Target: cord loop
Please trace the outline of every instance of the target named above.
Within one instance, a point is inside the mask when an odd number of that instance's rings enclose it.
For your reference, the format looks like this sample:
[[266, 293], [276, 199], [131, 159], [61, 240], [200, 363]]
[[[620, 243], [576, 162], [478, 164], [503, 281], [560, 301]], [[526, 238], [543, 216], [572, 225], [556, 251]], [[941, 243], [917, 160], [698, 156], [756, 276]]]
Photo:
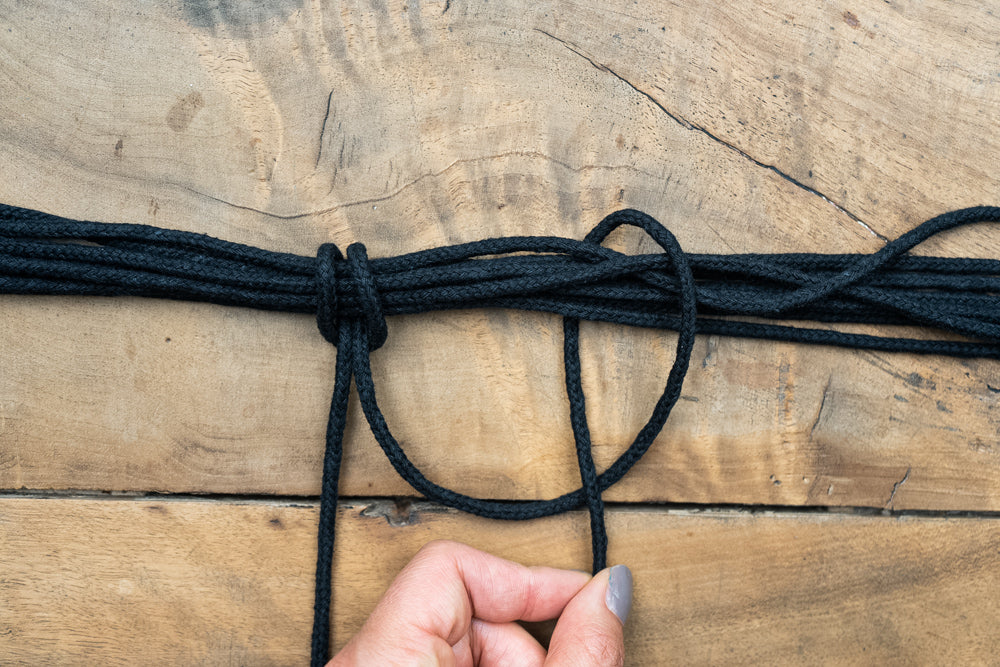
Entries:
[[387, 327], [380, 298], [373, 275], [365, 246], [360, 243], [354, 243], [347, 248], [347, 259], [365, 326], [364, 328], [367, 334], [369, 350], [374, 350], [383, 346], [387, 338]]
[[383, 309], [365, 246], [359, 242], [348, 246], [346, 259], [337, 246], [332, 243], [321, 244], [317, 252], [315, 272], [317, 326], [326, 340], [337, 347], [340, 341], [340, 330], [343, 318], [340, 308], [342, 302], [338, 297], [337, 265], [342, 264], [353, 289], [357, 311], [364, 324], [363, 330], [367, 337], [369, 350], [374, 350], [383, 346], [387, 338], [387, 327]]
[[325, 243], [320, 246], [317, 252], [316, 271], [317, 325], [324, 338], [333, 345], [337, 345], [339, 338], [339, 320], [337, 294], [336, 262], [344, 259], [343, 255], [337, 246], [332, 243]]

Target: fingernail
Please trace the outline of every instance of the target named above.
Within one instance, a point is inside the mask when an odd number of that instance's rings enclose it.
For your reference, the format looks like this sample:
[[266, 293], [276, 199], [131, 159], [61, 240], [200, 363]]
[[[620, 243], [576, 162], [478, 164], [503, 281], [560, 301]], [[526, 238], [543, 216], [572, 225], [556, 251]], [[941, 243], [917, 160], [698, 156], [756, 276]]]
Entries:
[[616, 565], [609, 570], [609, 580], [606, 595], [606, 605], [620, 620], [624, 626], [628, 616], [632, 602], [633, 581], [631, 572], [626, 565]]

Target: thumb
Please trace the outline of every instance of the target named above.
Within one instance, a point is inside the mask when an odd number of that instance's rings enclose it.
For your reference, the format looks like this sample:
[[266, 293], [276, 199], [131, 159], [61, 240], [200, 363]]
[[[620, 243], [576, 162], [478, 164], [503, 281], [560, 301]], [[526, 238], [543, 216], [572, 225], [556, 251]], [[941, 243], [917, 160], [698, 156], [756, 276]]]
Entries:
[[624, 663], [624, 623], [631, 607], [632, 597], [632, 574], [624, 564], [600, 571], [566, 606], [557, 623], [551, 639], [545, 667], [621, 667]]

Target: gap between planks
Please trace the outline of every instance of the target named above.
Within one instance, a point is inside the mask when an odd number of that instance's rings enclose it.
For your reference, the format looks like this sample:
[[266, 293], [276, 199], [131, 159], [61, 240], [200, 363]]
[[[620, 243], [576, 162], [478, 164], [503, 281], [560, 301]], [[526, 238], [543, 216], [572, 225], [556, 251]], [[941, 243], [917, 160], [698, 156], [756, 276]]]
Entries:
[[[861, 516], [991, 519], [1000, 519], [1000, 511], [953, 511], [912, 509], [894, 510], [883, 507], [851, 506], [830, 506], [717, 503], [708, 504], [657, 502], [638, 503], [604, 502], [608, 511], [623, 512], [653, 512], [683, 516], [707, 514], [722, 514], [768, 516], [791, 515], [849, 515]], [[7, 499], [132, 501], [216, 503], [228, 505], [261, 505], [279, 507], [319, 508], [319, 497], [313, 496], [251, 494], [195, 494], [140, 492], [113, 492], [79, 489], [0, 489], [0, 501]], [[462, 512], [420, 497], [408, 496], [339, 496], [338, 504], [344, 506], [370, 505], [366, 515], [394, 516], [424, 513], [451, 513], [459, 516]], [[569, 513], [583, 512], [582, 508]]]

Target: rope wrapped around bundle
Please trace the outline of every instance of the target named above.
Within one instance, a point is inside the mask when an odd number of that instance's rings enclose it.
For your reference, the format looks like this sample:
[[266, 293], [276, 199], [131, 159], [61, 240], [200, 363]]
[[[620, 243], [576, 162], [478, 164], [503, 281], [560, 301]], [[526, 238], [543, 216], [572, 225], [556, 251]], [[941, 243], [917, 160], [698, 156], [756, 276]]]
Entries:
[[[877, 350], [1000, 359], [1000, 260], [914, 256], [907, 252], [933, 235], [970, 223], [1000, 221], [1000, 207], [971, 207], [934, 217], [871, 254], [686, 254], [670, 231], [646, 213], [626, 209], [609, 214], [581, 241], [544, 235], [497, 238], [370, 260], [362, 243], [351, 244], [343, 254], [334, 244], [322, 244], [314, 258], [270, 251], [195, 234], [141, 225], [83, 222], [0, 203], [0, 293], [23, 294], [155, 297], [315, 315], [320, 333], [337, 348], [334, 387], [327, 428], [321, 495], [311, 664], [324, 665], [329, 654], [329, 618], [336, 505], [349, 391], [352, 378], [370, 429], [397, 472], [422, 496], [448, 506], [488, 518], [526, 520], [585, 507], [589, 510], [594, 571], [605, 568], [607, 547], [602, 492], [620, 480], [651, 446], [680, 395], [696, 334], [712, 334]], [[411, 462], [393, 436], [377, 403], [369, 355], [388, 341], [387, 316], [467, 308], [504, 308], [553, 313], [563, 317], [565, 379], [581, 481], [579, 489], [550, 500], [498, 501], [470, 497], [433, 483]], [[579, 340], [580, 319], [678, 331], [675, 358], [664, 389], [647, 423], [612, 465], [598, 474], [593, 460], [582, 385]], [[962, 335], [963, 340], [880, 336], [782, 324], [786, 320], [883, 325], [915, 325]], [[628, 256], [600, 245], [611, 232], [624, 224], [641, 228], [659, 245], [663, 252]]]

